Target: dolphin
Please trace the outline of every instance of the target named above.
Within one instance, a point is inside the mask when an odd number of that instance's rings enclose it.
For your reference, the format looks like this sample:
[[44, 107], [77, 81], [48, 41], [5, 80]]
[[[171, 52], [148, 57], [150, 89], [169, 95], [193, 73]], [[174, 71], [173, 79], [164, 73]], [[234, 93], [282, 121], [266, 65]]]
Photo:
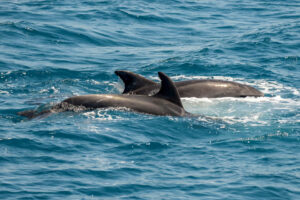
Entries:
[[[238, 83], [230, 81], [216, 80], [189, 80], [185, 81], [174, 82], [180, 96], [181, 97], [188, 97], [209, 98], [232, 97], [248, 97], [246, 96], [259, 97], [264, 96], [264, 94], [253, 87]], [[160, 84], [150, 80], [138, 74], [128, 71], [119, 70], [114, 73], [121, 78], [124, 83], [125, 87], [123, 93], [124, 94], [153, 95], [160, 89]]]
[[184, 109], [177, 90], [172, 80], [168, 76], [161, 72], [157, 72], [161, 81], [160, 89], [154, 96], [140, 95], [114, 94], [93, 94], [89, 95], [75, 96], [68, 98], [46, 110], [39, 112], [35, 110], [29, 110], [20, 112], [17, 114], [30, 118], [34, 118], [39, 116], [46, 115], [56, 112], [71, 111], [77, 110], [81, 108], [86, 109], [111, 108], [127, 108], [133, 111], [143, 113], [155, 115], [166, 116], [189, 116], [193, 115], [189, 113]]

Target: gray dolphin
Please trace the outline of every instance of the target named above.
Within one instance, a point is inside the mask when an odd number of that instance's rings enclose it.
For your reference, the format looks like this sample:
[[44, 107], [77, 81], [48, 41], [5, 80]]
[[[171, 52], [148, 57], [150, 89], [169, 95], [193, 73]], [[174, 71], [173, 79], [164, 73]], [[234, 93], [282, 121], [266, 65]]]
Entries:
[[77, 96], [71, 97], [66, 99], [60, 103], [47, 110], [39, 112], [31, 110], [20, 112], [17, 114], [30, 118], [34, 118], [43, 115], [47, 115], [54, 112], [71, 111], [75, 110], [79, 108], [94, 109], [101, 108], [122, 107], [127, 108], [133, 111], [149, 114], [167, 116], [192, 116], [183, 107], [177, 90], [174, 84], [171, 79], [162, 72], [158, 72], [159, 77], [161, 80], [161, 86], [159, 92], [152, 96], [140, 95], [113, 94], [97, 94]]
[[[244, 97], [248, 96], [259, 97], [264, 96], [264, 94], [253, 87], [238, 83], [230, 81], [216, 80], [188, 80], [184, 81], [174, 82], [180, 96], [181, 97], [215, 98], [224, 97]], [[160, 87], [160, 84], [150, 80], [138, 74], [128, 71], [123, 71], [115, 71], [115, 74], [121, 78], [124, 83], [125, 87], [123, 93], [124, 94], [152, 95], [158, 91]]]

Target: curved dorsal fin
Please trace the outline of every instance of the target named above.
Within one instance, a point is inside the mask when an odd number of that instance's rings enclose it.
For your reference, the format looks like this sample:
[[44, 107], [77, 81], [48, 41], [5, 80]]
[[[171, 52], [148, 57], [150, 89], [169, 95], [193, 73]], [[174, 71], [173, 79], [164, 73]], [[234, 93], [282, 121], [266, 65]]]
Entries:
[[182, 102], [181, 102], [179, 94], [175, 85], [171, 79], [165, 74], [161, 72], [158, 72], [159, 77], [161, 80], [161, 87], [158, 93], [154, 95], [156, 97], [163, 98], [183, 108]]
[[149, 80], [142, 76], [134, 73], [132, 72], [127, 71], [123, 71], [119, 70], [121, 71], [115, 71], [115, 74], [119, 76], [122, 80], [124, 83], [125, 87], [123, 93], [124, 94], [126, 94], [138, 89], [139, 89], [147, 85], [152, 84], [150, 85], [156, 84], [158, 84], [153, 81]]

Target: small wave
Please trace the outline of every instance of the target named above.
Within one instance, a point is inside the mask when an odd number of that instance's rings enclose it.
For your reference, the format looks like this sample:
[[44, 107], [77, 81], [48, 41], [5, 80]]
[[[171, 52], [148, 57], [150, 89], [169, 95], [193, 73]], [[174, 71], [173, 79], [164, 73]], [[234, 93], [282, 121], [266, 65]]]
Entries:
[[151, 22], [168, 23], [172, 23], [176, 24], [185, 22], [184, 21], [183, 19], [178, 18], [174, 16], [170, 17], [166, 15], [166, 13], [163, 14], [165, 15], [160, 15], [159, 13], [147, 12], [144, 11], [146, 10], [132, 11], [123, 9], [119, 9], [120, 14], [121, 13], [127, 17], [140, 21]]
[[11, 94], [7, 91], [4, 91], [0, 90], [0, 94], [8, 95]]
[[[34, 151], [48, 152], [50, 151], [59, 152], [63, 152], [67, 153], [64, 148], [60, 146], [53, 143], [49, 144], [41, 143], [40, 141], [36, 141], [31, 139], [25, 138], [7, 138], [5, 139], [0, 141], [1, 144], [4, 145], [11, 147], [24, 149]], [[28, 148], [30, 145], [30, 149]], [[70, 151], [71, 153], [71, 150]]]
[[157, 150], [161, 150], [165, 149], [169, 147], [169, 144], [165, 144], [158, 142], [148, 142], [144, 143], [135, 143], [123, 145], [117, 147], [117, 150], [120, 151], [120, 150], [124, 151], [130, 150], [128, 151], [137, 150], [152, 150], [150, 151]]

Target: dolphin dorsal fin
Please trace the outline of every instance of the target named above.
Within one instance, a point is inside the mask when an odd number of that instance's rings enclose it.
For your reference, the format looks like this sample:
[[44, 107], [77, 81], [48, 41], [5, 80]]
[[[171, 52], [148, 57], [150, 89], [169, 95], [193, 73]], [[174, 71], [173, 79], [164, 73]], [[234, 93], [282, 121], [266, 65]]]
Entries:
[[147, 85], [152, 84], [150, 85], [156, 84], [158, 84], [153, 81], [149, 80], [142, 76], [134, 73], [132, 72], [127, 71], [123, 71], [119, 70], [121, 71], [115, 71], [115, 74], [119, 76], [122, 80], [124, 83], [125, 87], [123, 93], [124, 94], [130, 93]]
[[165, 74], [161, 72], [158, 72], [159, 77], [161, 80], [161, 87], [158, 93], [154, 95], [156, 97], [163, 98], [183, 108], [182, 102], [181, 102], [179, 94], [175, 85], [171, 79]]

